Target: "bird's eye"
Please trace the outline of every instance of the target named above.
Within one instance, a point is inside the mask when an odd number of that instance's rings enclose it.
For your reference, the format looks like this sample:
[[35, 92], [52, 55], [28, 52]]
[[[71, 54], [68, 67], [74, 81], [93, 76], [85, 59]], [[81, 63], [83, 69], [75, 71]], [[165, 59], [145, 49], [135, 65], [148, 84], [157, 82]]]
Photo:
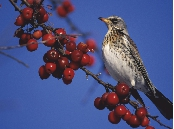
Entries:
[[117, 23], [118, 20], [116, 19], [111, 19], [112, 24], [113, 23]]

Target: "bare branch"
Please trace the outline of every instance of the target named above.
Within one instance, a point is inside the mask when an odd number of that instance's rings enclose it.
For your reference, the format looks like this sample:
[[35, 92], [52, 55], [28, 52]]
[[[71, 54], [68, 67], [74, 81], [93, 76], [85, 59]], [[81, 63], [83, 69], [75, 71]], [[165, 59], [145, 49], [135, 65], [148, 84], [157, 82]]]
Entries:
[[9, 0], [14, 7], [15, 9], [15, 11], [20, 11], [18, 12], [22, 13], [22, 10], [17, 6], [13, 0]]
[[92, 77], [97, 81], [98, 81], [98, 83], [102, 85], [107, 89], [109, 88], [110, 89], [113, 91], [114, 91], [114, 86], [110, 85], [112, 84], [106, 83], [100, 79], [99, 78], [98, 76], [94, 74], [90, 71], [84, 67], [79, 68], [81, 69], [87, 74], [85, 75], [90, 75]]
[[14, 60], [28, 68], [29, 66], [25, 63], [10, 55], [1, 51], [0, 50], [0, 54], [1, 54], [10, 58]]
[[168, 128], [168, 129], [172, 129], [172, 128], [160, 122], [161, 121], [157, 119], [158, 117], [159, 116], [154, 116], [148, 115], [146, 116], [152, 119], [158, 123], [162, 126]]

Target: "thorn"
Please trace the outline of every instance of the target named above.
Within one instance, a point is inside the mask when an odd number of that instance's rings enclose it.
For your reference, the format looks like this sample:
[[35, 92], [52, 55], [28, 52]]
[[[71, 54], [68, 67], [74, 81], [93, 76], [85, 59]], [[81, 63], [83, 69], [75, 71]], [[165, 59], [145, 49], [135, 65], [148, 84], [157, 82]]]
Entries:
[[97, 77], [101, 75], [101, 73], [99, 73], [95, 75], [97, 76]]
[[88, 75], [86, 73], [86, 80], [88, 80]]

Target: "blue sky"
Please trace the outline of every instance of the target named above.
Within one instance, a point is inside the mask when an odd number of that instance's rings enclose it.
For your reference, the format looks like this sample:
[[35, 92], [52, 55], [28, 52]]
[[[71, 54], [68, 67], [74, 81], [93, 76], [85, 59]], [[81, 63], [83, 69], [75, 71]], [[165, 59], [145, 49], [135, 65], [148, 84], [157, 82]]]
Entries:
[[[38, 50], [32, 53], [23, 48], [10, 50], [4, 50], [4, 52], [12, 55], [28, 64], [31, 68], [26, 68], [20, 64], [0, 54], [0, 65], [1, 69], [0, 76], [0, 126], [3, 129], [55, 129], [59, 128], [68, 129], [75, 129], [79, 128], [88, 129], [97, 129], [116, 128], [120, 129], [125, 128], [131, 128], [122, 120], [118, 125], [111, 125], [107, 120], [108, 110], [98, 111], [93, 105], [93, 100], [97, 97], [102, 95], [105, 91], [102, 86], [95, 82], [93, 78], [89, 77], [89, 80], [86, 80], [84, 72], [80, 70], [76, 71], [74, 80], [71, 85], [66, 85], [62, 83], [62, 80], [58, 80], [52, 77], [46, 80], [41, 80], [38, 75], [38, 68], [44, 64], [42, 57], [45, 52], [50, 49], [40, 44]], [[144, 1], [121, 1], [117, 0], [84, 1], [72, 0], [76, 10], [70, 16], [73, 22], [82, 30], [86, 32], [91, 32], [91, 36], [88, 37], [96, 40], [99, 51], [101, 48], [101, 44], [107, 31], [107, 27], [97, 17], [107, 17], [113, 15], [118, 15], [124, 19], [128, 27], [129, 34], [136, 44], [148, 72], [150, 78], [155, 86], [167, 97], [173, 102], [172, 63], [172, 1], [156, 0], [152, 1], [148, 0]], [[13, 37], [13, 32], [18, 28], [14, 26], [14, 22], [19, 13], [14, 11], [13, 6], [7, 1], [0, 1], [1, 6], [0, 10], [1, 14], [0, 23], [0, 35], [1, 39], [0, 46], [18, 45], [18, 39]], [[174, 122], [166, 120], [146, 96], [140, 93], [147, 106], [151, 115], [159, 115], [159, 120], [172, 128]], [[94, 73], [103, 72], [101, 79], [114, 85], [117, 83], [110, 77], [105, 75], [103, 71], [99, 69], [102, 65], [102, 62], [96, 54], [95, 52], [96, 60], [95, 66], [89, 69]], [[55, 12], [48, 10], [54, 14], [50, 19], [50, 23], [53, 23], [55, 28], [66, 28], [67, 33], [73, 33], [70, 28], [64, 20], [59, 18]], [[82, 100], [90, 87], [95, 87], [95, 92], [89, 95], [86, 104], [82, 103]], [[162, 127], [151, 119], [150, 124], [158, 129]], [[50, 4], [49, 1], [45, 0], [45, 5]], [[79, 37], [77, 42], [85, 40]], [[133, 113], [134, 109], [128, 106]]]

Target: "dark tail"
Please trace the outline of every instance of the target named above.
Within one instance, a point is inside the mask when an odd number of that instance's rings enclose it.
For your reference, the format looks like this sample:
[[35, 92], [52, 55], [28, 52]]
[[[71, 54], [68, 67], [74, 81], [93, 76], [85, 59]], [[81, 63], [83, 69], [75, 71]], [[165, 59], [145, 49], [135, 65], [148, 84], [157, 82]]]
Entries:
[[153, 95], [146, 94], [146, 95], [155, 105], [164, 117], [169, 120], [169, 119], [173, 119], [173, 103], [167, 98], [159, 91], [156, 89], [156, 96], [158, 97], [156, 97]]

